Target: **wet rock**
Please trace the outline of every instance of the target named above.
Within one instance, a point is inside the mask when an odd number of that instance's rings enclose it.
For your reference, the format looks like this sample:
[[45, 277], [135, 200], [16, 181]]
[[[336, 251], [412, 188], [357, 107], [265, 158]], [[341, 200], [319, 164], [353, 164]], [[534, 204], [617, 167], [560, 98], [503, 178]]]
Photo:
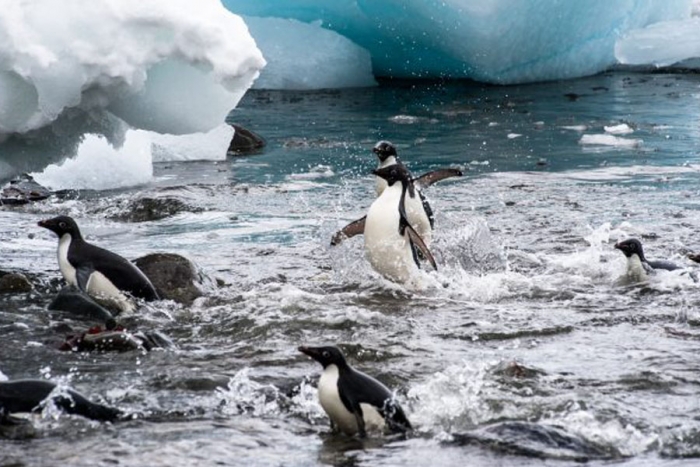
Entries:
[[491, 448], [495, 451], [510, 454], [543, 459], [555, 459], [582, 462], [598, 459], [616, 459], [622, 457], [621, 453], [612, 446], [601, 445], [570, 433], [560, 427], [527, 422], [509, 421], [486, 426], [466, 433], [454, 433], [452, 442], [459, 445], [478, 444]]
[[79, 352], [100, 351], [104, 352], [111, 351], [121, 352], [137, 350], [144, 350], [149, 351], [157, 348], [172, 349], [176, 347], [174, 343], [166, 336], [158, 331], [136, 332], [130, 332], [122, 328], [107, 330], [97, 326], [84, 333], [67, 337], [66, 341], [59, 347], [59, 350]]
[[63, 311], [79, 317], [86, 318], [104, 324], [108, 329], [112, 329], [116, 326], [116, 322], [111, 312], [102, 306], [89, 296], [73, 286], [69, 286], [63, 288], [48, 306], [49, 310]]
[[172, 300], [187, 306], [191, 305], [193, 301], [203, 295], [203, 284], [205, 277], [191, 261], [179, 255], [170, 253], [153, 253], [134, 260], [136, 265], [151, 281], [161, 298]]
[[0, 271], [0, 294], [17, 294], [30, 292], [33, 288], [32, 284], [25, 275], [18, 273], [13, 273]]
[[29, 174], [22, 174], [5, 185], [0, 192], [0, 205], [21, 205], [36, 201], [42, 200], [47, 198], [52, 194], [51, 191], [37, 183]]
[[230, 125], [234, 128], [235, 132], [227, 152], [237, 155], [245, 155], [259, 152], [266, 144], [265, 140], [260, 136], [249, 130], [237, 124]]
[[171, 197], [161, 197], [155, 198], [145, 197], [130, 201], [123, 211], [109, 218], [124, 222], [144, 222], [160, 220], [184, 212], [203, 212], [202, 208], [189, 205], [177, 198]]

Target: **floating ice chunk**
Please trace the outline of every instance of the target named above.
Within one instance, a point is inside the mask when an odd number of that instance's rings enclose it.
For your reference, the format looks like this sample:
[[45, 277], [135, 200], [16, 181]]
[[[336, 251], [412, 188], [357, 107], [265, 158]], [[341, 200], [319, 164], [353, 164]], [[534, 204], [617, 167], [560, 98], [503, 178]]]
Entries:
[[131, 130], [126, 133], [124, 144], [116, 150], [104, 137], [91, 134], [87, 134], [78, 148], [76, 157], [66, 160], [61, 164], [49, 166], [41, 172], [31, 174], [38, 183], [54, 190], [65, 189], [92, 189], [101, 190], [133, 186], [149, 182], [152, 177], [151, 139], [148, 132], [141, 130]]
[[369, 53], [364, 49], [338, 33], [322, 28], [320, 24], [309, 24], [290, 19], [246, 17], [245, 20], [252, 34], [267, 60], [268, 64], [253, 87], [259, 89], [293, 89], [298, 90], [376, 86], [376, 82], [372, 73], [371, 59]]
[[585, 145], [592, 145], [607, 146], [625, 148], [633, 148], [638, 147], [644, 142], [640, 139], [632, 139], [624, 138], [608, 134], [604, 134], [600, 135], [583, 135], [578, 144]]
[[152, 145], [152, 162], [207, 160], [225, 160], [229, 146], [234, 134], [234, 128], [227, 124], [222, 124], [207, 133], [196, 133], [185, 135], [178, 135], [151, 133], [149, 134]]
[[513, 139], [518, 138], [524, 136], [521, 134], [513, 133], [509, 133], [507, 136], [508, 139]]
[[0, 373], [0, 381], [8, 381], [9, 379], [1, 370]]
[[226, 11], [218, 0], [176, 0], [162, 1], [114, 0], [57, 2], [50, 0], [4, 1], [0, 10], [0, 137], [12, 133], [23, 133], [50, 125], [67, 109], [90, 111], [108, 108], [132, 125], [141, 128], [179, 133], [208, 130], [221, 123], [252, 83], [265, 62], [241, 18]]
[[589, 128], [585, 125], [570, 125], [568, 126], [561, 126], [562, 129], [570, 130], [575, 131], [582, 132], [587, 130]]
[[654, 24], [645, 28], [631, 31], [623, 38], [617, 41], [615, 48], [615, 56], [621, 64], [667, 66], [691, 59], [700, 58], [700, 18], [695, 17], [681, 21], [668, 21]]
[[629, 134], [634, 132], [634, 130], [626, 124], [621, 124], [610, 126], [603, 126], [606, 133], [614, 135], [622, 135]]

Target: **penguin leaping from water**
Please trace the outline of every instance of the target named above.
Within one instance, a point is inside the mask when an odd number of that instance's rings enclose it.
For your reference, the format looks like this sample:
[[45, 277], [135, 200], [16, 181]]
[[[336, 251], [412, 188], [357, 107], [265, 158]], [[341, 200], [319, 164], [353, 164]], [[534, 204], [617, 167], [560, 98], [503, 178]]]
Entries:
[[[396, 165], [400, 165], [405, 168], [414, 184], [415, 189], [422, 204], [423, 209], [409, 212], [409, 220], [411, 225], [421, 236], [428, 246], [431, 241], [432, 232], [434, 225], [434, 216], [431, 206], [421, 190], [430, 186], [434, 183], [443, 179], [463, 175], [461, 170], [452, 168], [433, 171], [427, 173], [415, 179], [410, 174], [405, 166], [398, 156], [395, 146], [387, 141], [379, 141], [372, 150], [377, 156], [379, 163], [377, 170]], [[332, 236], [331, 246], [339, 245], [345, 238], [349, 238], [363, 233], [365, 225], [365, 216], [349, 224]], [[375, 176], [375, 188], [377, 196], [381, 196], [388, 184], [381, 176]]]
[[634, 238], [629, 238], [615, 244], [615, 248], [620, 250], [628, 258], [626, 275], [629, 280], [635, 282], [642, 282], [648, 280], [648, 275], [653, 273], [657, 270], [662, 270], [671, 271], [681, 269], [681, 267], [669, 261], [650, 261], [645, 257], [642, 245], [640, 241]]
[[159, 299], [157, 292], [148, 278], [133, 264], [124, 258], [114, 253], [86, 242], [83, 238], [77, 223], [69, 216], [59, 216], [51, 219], [41, 221], [37, 224], [52, 231], [59, 237], [58, 256], [59, 267], [64, 278], [69, 284], [77, 287], [84, 292], [99, 300], [105, 300], [118, 306], [121, 311], [133, 311], [134, 305], [124, 293], [150, 301]]
[[377, 431], [381, 432], [404, 433], [412, 428], [404, 412], [389, 389], [379, 381], [351, 367], [340, 350], [335, 346], [321, 347], [309, 347], [301, 346], [298, 350], [320, 363], [324, 369], [318, 384], [318, 395], [320, 404], [331, 420], [332, 427], [350, 436], [357, 434], [361, 437], [366, 437], [367, 432]]
[[370, 207], [365, 222], [364, 235], [366, 256], [375, 270], [384, 277], [398, 283], [407, 283], [415, 279], [420, 265], [419, 259], [425, 259], [437, 270], [437, 265], [425, 242], [409, 222], [410, 216], [415, 214], [415, 210], [422, 210], [422, 204], [408, 172], [403, 165], [395, 164], [372, 172], [387, 181], [387, 187]]

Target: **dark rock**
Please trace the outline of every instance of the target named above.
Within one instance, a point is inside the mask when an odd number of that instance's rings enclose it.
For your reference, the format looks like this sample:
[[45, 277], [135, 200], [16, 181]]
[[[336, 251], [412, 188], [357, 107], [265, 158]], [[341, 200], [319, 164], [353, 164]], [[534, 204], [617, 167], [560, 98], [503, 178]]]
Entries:
[[188, 205], [181, 200], [173, 197], [166, 197], [152, 198], [146, 197], [130, 201], [121, 213], [111, 216], [112, 219], [125, 222], [141, 222], [154, 221], [173, 216], [182, 212], [203, 212], [202, 208]]
[[102, 306], [89, 296], [73, 286], [69, 286], [63, 288], [49, 305], [47, 309], [52, 310], [64, 311], [81, 317], [90, 319], [106, 325], [107, 329], [112, 329], [117, 325], [112, 313]]
[[140, 332], [130, 332], [122, 328], [107, 330], [101, 328], [98, 326], [88, 330], [87, 332], [67, 337], [66, 341], [60, 346], [59, 350], [80, 352], [99, 351], [113, 351], [122, 352], [136, 350], [144, 350], [149, 351], [155, 348], [171, 349], [177, 347], [168, 337], [157, 331]]
[[162, 299], [169, 299], [188, 306], [196, 299], [204, 294], [202, 290], [205, 278], [197, 266], [187, 259], [177, 254], [165, 253], [154, 253], [137, 259], [133, 262], [151, 281]]
[[33, 287], [27, 277], [19, 273], [12, 273], [0, 271], [0, 294], [7, 293], [15, 294], [18, 293], [26, 293], [31, 291]]
[[22, 174], [5, 185], [0, 193], [0, 205], [21, 205], [36, 201], [42, 200], [47, 198], [52, 194], [51, 191], [37, 183], [29, 174]]
[[[23, 440], [35, 438], [37, 434], [36, 430], [29, 420], [21, 418], [13, 417], [9, 415], [0, 415], [0, 439]], [[20, 463], [19, 463], [16, 465], [25, 465]]]
[[570, 460], [580, 462], [586, 462], [596, 459], [616, 459], [622, 457], [621, 453], [613, 446], [599, 444], [568, 432], [563, 427], [528, 422], [514, 421], [508, 421], [482, 427], [465, 433], [453, 433], [453, 444], [462, 445], [478, 444], [489, 448], [497, 452], [534, 458], [547, 459]]
[[235, 131], [235, 132], [227, 152], [237, 155], [245, 155], [258, 152], [267, 144], [263, 138], [249, 130], [236, 124], [231, 124]]

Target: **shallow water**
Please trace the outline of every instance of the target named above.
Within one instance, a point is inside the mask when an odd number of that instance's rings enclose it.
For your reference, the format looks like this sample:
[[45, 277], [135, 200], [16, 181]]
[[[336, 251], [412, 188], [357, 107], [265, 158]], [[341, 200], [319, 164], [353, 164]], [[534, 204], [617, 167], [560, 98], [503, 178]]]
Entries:
[[[700, 157], [700, 75], [611, 73], [579, 80], [512, 87], [485, 86], [472, 83], [385, 83], [377, 89], [318, 92], [250, 92], [229, 118], [267, 137], [266, 153], [222, 162], [158, 163], [150, 185], [59, 199], [0, 211], [3, 269], [26, 271], [39, 285], [27, 296], [0, 296], [0, 370], [10, 378], [51, 378], [136, 415], [134, 420], [104, 425], [50, 412], [32, 416], [40, 437], [26, 441], [1, 441], [0, 462], [15, 465], [485, 465], [561, 465], [591, 458], [591, 465], [694, 465], [700, 455], [700, 338], [697, 284], [685, 273], [659, 274], [644, 285], [615, 285], [625, 269], [625, 259], [612, 245], [625, 236], [641, 237], [649, 257], [670, 259], [692, 268], [684, 254], [698, 250]], [[36, 226], [36, 221], [59, 213], [75, 216], [89, 240], [132, 259], [152, 251], [178, 252], [194, 260], [212, 279], [206, 295], [189, 308], [165, 301], [149, 305], [128, 322], [133, 329], [158, 329], [175, 340], [178, 350], [111, 354], [64, 353], [56, 350], [69, 328], [80, 330], [90, 325], [45, 308], [60, 285], [53, 234]], [[425, 278], [431, 287], [412, 293], [376, 277], [363, 257], [361, 237], [330, 248], [332, 232], [365, 213], [373, 198], [371, 146], [379, 139], [390, 139], [414, 174], [445, 166], [462, 166], [466, 177], [439, 183], [427, 191], [438, 217], [433, 249], [441, 269]], [[353, 364], [395, 389], [416, 430], [410, 437], [360, 440], [330, 434], [327, 420], [317, 403], [314, 385], [322, 368], [295, 350], [301, 344], [339, 343]], [[193, 208], [159, 222], [127, 223], [115, 219], [134, 198], [172, 195]], [[643, 140], [634, 146], [603, 147], [579, 144], [582, 136], [625, 122], [635, 131], [623, 138]]]

